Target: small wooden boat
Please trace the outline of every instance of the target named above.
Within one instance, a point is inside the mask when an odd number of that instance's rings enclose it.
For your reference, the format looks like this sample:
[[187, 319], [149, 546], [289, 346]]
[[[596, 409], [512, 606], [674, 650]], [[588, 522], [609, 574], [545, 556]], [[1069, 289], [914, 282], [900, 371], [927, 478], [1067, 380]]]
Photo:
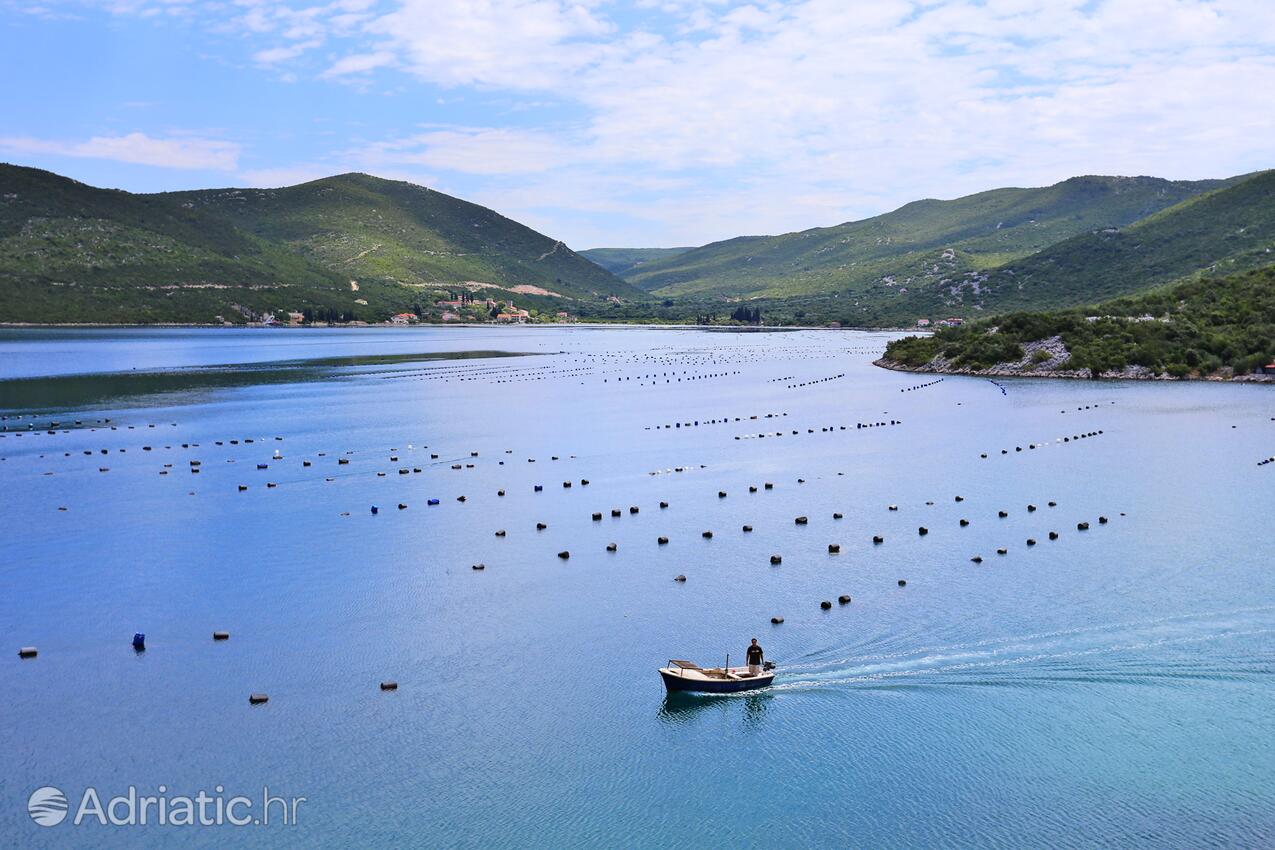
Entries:
[[689, 661], [670, 659], [667, 666], [659, 670], [668, 692], [717, 693], [732, 693], [754, 690], [770, 686], [775, 676], [773, 663], [767, 662], [763, 665], [762, 672], [756, 675], [750, 674], [747, 667], [729, 667], [703, 668]]

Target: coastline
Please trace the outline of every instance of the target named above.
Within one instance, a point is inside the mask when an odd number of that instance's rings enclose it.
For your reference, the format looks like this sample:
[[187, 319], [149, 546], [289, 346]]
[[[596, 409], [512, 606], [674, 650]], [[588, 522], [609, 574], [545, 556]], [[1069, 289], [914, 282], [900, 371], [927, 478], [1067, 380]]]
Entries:
[[554, 327], [687, 329], [756, 332], [812, 330], [906, 333], [916, 331], [912, 328], [902, 327], [845, 326], [831, 327], [824, 325], [706, 325], [680, 323], [585, 321], [539, 322], [530, 323], [464, 322], [397, 324], [388, 322], [333, 325], [265, 325], [249, 323], [228, 325], [219, 323], [101, 323], [97, 322], [73, 323], [40, 323], [0, 322], [0, 330], [21, 329], [129, 329], [199, 329], [304, 330], [448, 328]]
[[1149, 381], [1275, 384], [1275, 376], [1269, 375], [1246, 374], [1229, 376], [1217, 374], [1202, 376], [1194, 375], [1175, 377], [1165, 374], [1158, 375], [1143, 367], [1131, 367], [1118, 372], [1110, 371], [1102, 373], [1095, 377], [1083, 370], [1058, 371], [1036, 368], [1018, 368], [1004, 364], [984, 369], [938, 365], [931, 361], [919, 367], [910, 367], [896, 361], [882, 357], [872, 362], [876, 366], [893, 371], [921, 374], [956, 375], [960, 376], [1018, 378], [1044, 378], [1068, 380], [1094, 380], [1111, 381], [1126, 380]]

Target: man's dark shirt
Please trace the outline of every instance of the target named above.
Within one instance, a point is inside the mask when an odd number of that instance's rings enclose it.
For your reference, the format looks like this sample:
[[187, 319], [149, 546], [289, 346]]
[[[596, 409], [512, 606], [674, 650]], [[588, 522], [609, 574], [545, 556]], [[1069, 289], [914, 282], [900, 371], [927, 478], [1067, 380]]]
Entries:
[[758, 645], [750, 645], [747, 650], [747, 663], [750, 665], [761, 665], [763, 658], [763, 649]]

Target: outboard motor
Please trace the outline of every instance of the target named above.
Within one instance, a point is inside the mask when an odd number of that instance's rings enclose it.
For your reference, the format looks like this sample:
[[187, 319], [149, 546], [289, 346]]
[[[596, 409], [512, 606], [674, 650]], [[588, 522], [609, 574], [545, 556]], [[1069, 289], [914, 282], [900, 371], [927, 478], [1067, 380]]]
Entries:
[[774, 662], [770, 661], [763, 661], [763, 670], [767, 672], [774, 670], [776, 666]]

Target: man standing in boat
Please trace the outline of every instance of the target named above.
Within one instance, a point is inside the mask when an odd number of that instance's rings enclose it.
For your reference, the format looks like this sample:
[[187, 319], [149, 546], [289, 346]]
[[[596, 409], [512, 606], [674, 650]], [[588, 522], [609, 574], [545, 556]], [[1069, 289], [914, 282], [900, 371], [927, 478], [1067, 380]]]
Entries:
[[762, 674], [763, 656], [763, 649], [758, 643], [758, 639], [752, 638], [751, 645], [747, 648], [746, 657], [749, 676], [756, 676]]

